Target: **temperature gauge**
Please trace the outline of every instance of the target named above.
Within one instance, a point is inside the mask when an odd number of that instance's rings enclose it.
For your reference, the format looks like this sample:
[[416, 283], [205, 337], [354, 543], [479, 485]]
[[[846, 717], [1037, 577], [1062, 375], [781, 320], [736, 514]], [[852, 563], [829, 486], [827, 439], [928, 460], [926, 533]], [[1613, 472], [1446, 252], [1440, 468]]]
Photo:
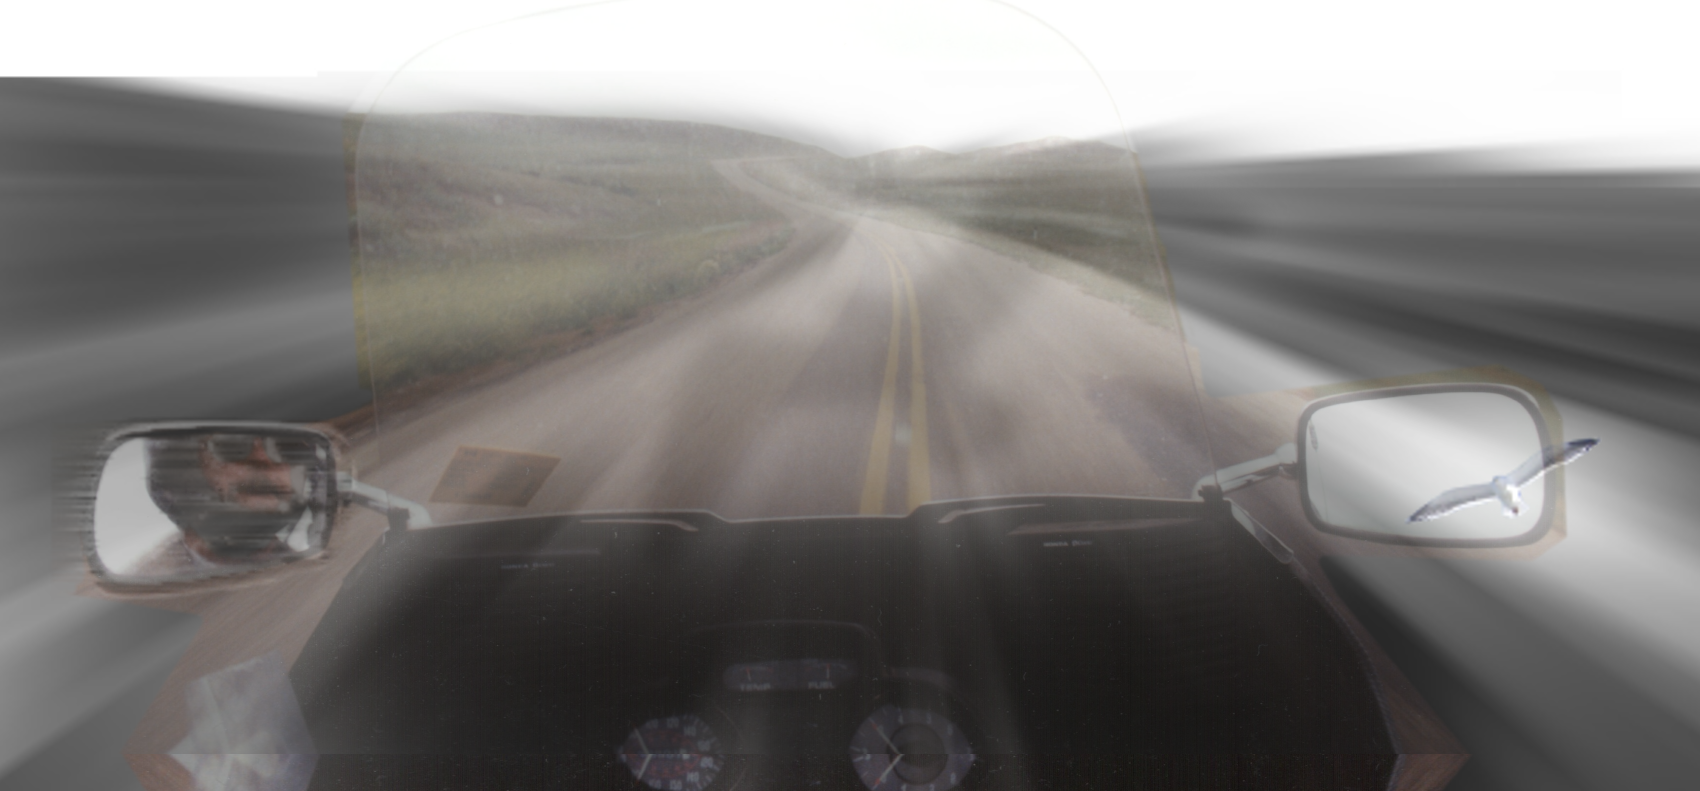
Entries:
[[796, 688], [797, 682], [797, 668], [794, 662], [777, 660], [736, 664], [727, 668], [722, 677], [724, 686], [729, 689], [741, 692], [763, 692]]

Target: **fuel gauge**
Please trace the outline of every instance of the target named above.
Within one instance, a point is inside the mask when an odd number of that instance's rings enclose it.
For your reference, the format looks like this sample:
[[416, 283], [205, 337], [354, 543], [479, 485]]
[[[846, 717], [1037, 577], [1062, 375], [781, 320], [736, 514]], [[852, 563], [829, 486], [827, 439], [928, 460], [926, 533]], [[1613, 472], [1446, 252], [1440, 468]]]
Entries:
[[798, 679], [803, 689], [814, 690], [828, 690], [837, 689], [857, 677], [857, 666], [855, 660], [839, 659], [803, 659], [798, 662]]

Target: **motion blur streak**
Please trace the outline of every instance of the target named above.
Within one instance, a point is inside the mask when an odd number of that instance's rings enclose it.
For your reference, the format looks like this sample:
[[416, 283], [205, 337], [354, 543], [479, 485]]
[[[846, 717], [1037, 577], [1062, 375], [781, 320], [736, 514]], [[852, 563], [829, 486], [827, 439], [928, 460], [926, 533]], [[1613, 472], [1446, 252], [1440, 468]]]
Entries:
[[310, 420], [351, 411], [365, 403], [356, 378], [340, 119], [181, 101], [86, 82], [0, 81], [0, 392], [0, 789], [138, 788], [122, 756], [122, 745], [197, 628], [195, 619], [171, 612], [70, 596], [76, 578], [50, 527], [50, 461], [57, 432], [96, 422], [196, 415]]
[[[1332, 564], [1333, 579], [1473, 755], [1452, 789], [1687, 788], [1700, 767], [1700, 556], [1695, 471], [1700, 469], [1700, 313], [1692, 308], [1700, 287], [1700, 179], [1693, 174], [1508, 170], [1492, 153], [1236, 163], [1156, 131], [1136, 135], [1190, 339], [1201, 351], [1207, 388], [1222, 395], [1482, 364], [1503, 364], [1544, 382], [1559, 398], [1568, 437], [1602, 437], [1602, 447], [1569, 469], [1569, 539], [1528, 563], [1347, 559]], [[366, 402], [356, 378], [340, 119], [141, 95], [113, 85], [15, 80], [0, 84], [0, 545], [0, 790], [137, 787], [121, 758], [122, 744], [196, 626], [174, 613], [68, 596], [74, 575], [49, 526], [49, 464], [55, 431], [96, 421], [188, 416], [313, 420], [344, 413]]]
[[1474, 756], [1450, 788], [1680, 788], [1700, 771], [1700, 561], [1699, 498], [1692, 485], [1700, 463], [1700, 265], [1700, 174], [1689, 172], [1612, 173], [1508, 168], [1494, 152], [1279, 162], [1225, 162], [1181, 139], [1140, 135], [1151, 195], [1191, 344], [1200, 347], [1206, 388], [1214, 397], [1488, 364], [1504, 365], [1542, 381], [1557, 397], [1568, 437], [1605, 437], [1601, 455], [1568, 471], [1569, 538], [1535, 561], [1455, 562], [1355, 558], [1332, 562], [1331, 576]]

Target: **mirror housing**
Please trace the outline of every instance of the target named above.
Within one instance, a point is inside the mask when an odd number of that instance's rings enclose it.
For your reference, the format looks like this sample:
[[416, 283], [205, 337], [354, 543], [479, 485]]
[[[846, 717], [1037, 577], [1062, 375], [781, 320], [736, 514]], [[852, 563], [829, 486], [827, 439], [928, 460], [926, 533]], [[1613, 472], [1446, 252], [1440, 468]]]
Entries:
[[339, 442], [325, 431], [292, 424], [251, 422], [159, 423], [126, 428], [109, 435], [101, 448], [82, 526], [84, 556], [101, 584], [123, 587], [184, 583], [260, 570], [320, 555], [326, 547], [350, 479], [338, 473]]
[[1493, 383], [1448, 383], [1406, 386], [1346, 393], [1311, 402], [1300, 416], [1295, 440], [1296, 462], [1291, 468], [1306, 516], [1320, 530], [1356, 539], [1431, 547], [1506, 547], [1535, 543], [1547, 533], [1558, 510], [1558, 486], [1545, 484], [1541, 474], [1592, 447], [1591, 439], [1571, 445], [1580, 449], [1562, 460], [1535, 398], [1520, 388]]

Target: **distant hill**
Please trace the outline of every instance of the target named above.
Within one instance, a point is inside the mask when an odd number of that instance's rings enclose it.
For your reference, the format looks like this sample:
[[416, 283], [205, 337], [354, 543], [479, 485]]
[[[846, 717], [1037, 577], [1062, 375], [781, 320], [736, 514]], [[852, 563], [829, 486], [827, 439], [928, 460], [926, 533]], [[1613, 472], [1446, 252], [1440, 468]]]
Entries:
[[539, 168], [562, 163], [609, 164], [659, 159], [709, 159], [772, 156], [832, 156], [822, 149], [765, 134], [693, 122], [640, 119], [555, 117], [486, 113], [454, 113], [368, 117], [359, 125], [358, 156], [437, 156], [504, 167]]
[[632, 119], [538, 117], [487, 113], [369, 117], [360, 125], [353, 163], [356, 179], [354, 198], [364, 254], [383, 254], [419, 266], [487, 258], [498, 239], [505, 256], [547, 256], [564, 247], [599, 239], [623, 239], [659, 231], [749, 221], [779, 221], [772, 209], [728, 185], [710, 164], [715, 159], [755, 157], [832, 157], [823, 150], [768, 135], [697, 123]]
[[[955, 154], [914, 146], [854, 158], [804, 157], [745, 166], [749, 173], [811, 200], [842, 205], [929, 230], [951, 233], [1036, 262], [1043, 271], [1070, 272], [1069, 279], [1099, 281], [1105, 276], [1130, 286], [1132, 297], [1117, 297], [1154, 322], [1173, 321], [1167, 302], [1169, 289], [1134, 153], [1104, 142], [1053, 137]], [[1058, 266], [1050, 255], [1096, 271], [1097, 276], [1082, 278], [1072, 267]]]

